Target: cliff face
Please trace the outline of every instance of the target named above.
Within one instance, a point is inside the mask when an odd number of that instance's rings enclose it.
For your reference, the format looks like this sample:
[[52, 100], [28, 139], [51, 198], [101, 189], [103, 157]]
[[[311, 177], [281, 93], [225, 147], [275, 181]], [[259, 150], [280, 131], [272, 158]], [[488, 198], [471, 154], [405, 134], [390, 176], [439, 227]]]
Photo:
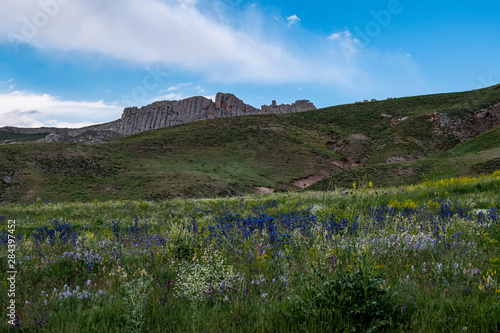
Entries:
[[164, 101], [156, 102], [141, 108], [131, 107], [125, 109], [119, 122], [117, 132], [123, 134], [128, 135], [145, 131], [201, 120], [212, 118], [216, 111], [213, 102], [209, 99], [202, 97], [194, 97], [178, 101]]
[[217, 93], [215, 102], [202, 96], [193, 97], [178, 101], [166, 101], [156, 102], [141, 108], [131, 107], [125, 109], [117, 127], [116, 132], [123, 135], [129, 135], [145, 131], [191, 122], [216, 118], [269, 113], [284, 113], [314, 110], [317, 108], [308, 101], [298, 101], [290, 105], [283, 105], [276, 106], [276, 102], [269, 106], [264, 105], [260, 110], [245, 103], [232, 94], [222, 93]]
[[242, 101], [232, 94], [222, 93], [217, 93], [215, 101], [215, 108], [221, 111], [221, 115], [226, 117], [231, 116], [238, 116], [245, 115], [258, 114], [259, 110], [251, 106], [246, 104]]
[[[42, 134], [48, 134], [44, 138], [30, 141], [43, 142], [63, 142], [100, 143], [115, 140], [122, 137], [142, 132], [190, 122], [225, 117], [260, 114], [288, 113], [315, 110], [315, 106], [308, 101], [302, 100], [289, 105], [276, 105], [275, 101], [269, 106], [263, 105], [260, 110], [245, 103], [232, 94], [224, 93], [217, 93], [215, 102], [207, 98], [198, 96], [176, 101], [159, 101], [140, 108], [134, 107], [125, 108], [121, 118], [112, 122], [76, 129], [44, 128], [22, 128], [8, 127], [0, 128], [1, 132], [27, 135]], [[21, 142], [14, 139], [2, 143], [14, 143]], [[23, 142], [28, 142], [30, 138], [24, 138]]]

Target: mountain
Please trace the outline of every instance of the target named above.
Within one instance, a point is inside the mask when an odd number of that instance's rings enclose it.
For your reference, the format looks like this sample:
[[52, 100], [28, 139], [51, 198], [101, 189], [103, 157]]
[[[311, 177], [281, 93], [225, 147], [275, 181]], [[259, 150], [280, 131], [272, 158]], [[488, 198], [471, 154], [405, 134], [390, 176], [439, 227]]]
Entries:
[[215, 102], [207, 98], [199, 96], [176, 101], [160, 101], [140, 108], [134, 107], [125, 108], [121, 118], [112, 122], [76, 129], [44, 128], [26, 128], [6, 127], [0, 128], [0, 143], [43, 142], [67, 142], [95, 144], [112, 141], [133, 134], [191, 122], [218, 118], [260, 114], [277, 114], [315, 110], [315, 105], [306, 100], [299, 100], [292, 104], [286, 104], [276, 105], [275, 101], [269, 106], [263, 105], [260, 110], [246, 104], [232, 94], [218, 93], [215, 98]]
[[[409, 184], [429, 179], [475, 175], [500, 169], [500, 85], [467, 92], [429, 95], [343, 105], [303, 112], [256, 114], [238, 117], [224, 117], [186, 123], [138, 133], [110, 142], [92, 145], [59, 142], [51, 143], [30, 143], [0, 146], [0, 202], [29, 202], [40, 198], [45, 201], [76, 201], [145, 198], [210, 197], [276, 191], [294, 191], [302, 188], [319, 189], [360, 186], [373, 182], [374, 187]], [[157, 124], [153, 117], [144, 122], [135, 121], [131, 112], [124, 117], [132, 122], [123, 127], [133, 131], [148, 130], [147, 124]], [[216, 110], [236, 110], [230, 99], [219, 98]], [[243, 114], [250, 109], [242, 103], [236, 113]], [[194, 113], [188, 119], [199, 120]]]

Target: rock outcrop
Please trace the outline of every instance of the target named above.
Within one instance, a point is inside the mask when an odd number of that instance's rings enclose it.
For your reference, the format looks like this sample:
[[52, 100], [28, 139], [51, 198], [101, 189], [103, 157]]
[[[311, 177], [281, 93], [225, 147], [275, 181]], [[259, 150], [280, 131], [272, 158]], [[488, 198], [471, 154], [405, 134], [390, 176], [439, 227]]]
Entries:
[[[301, 100], [289, 105], [276, 105], [275, 101], [269, 106], [264, 105], [260, 110], [245, 103], [232, 94], [224, 93], [218, 93], [214, 101], [204, 97], [198, 96], [176, 101], [159, 101], [143, 107], [129, 107], [125, 108], [121, 118], [112, 122], [76, 129], [44, 128], [22, 128], [8, 127], [0, 128], [1, 132], [30, 135], [39, 134], [47, 134], [47, 136], [32, 141], [39, 142], [68, 142], [89, 143], [93, 144], [111, 141], [126, 136], [146, 131], [197, 121], [225, 117], [261, 114], [288, 113], [314, 110], [317, 108], [307, 100]], [[15, 139], [4, 143], [19, 143]], [[25, 138], [23, 142], [31, 141]]]
[[262, 105], [261, 109], [263, 113], [270, 113], [274, 114], [279, 113], [279, 114], [284, 113], [301, 112], [306, 111], [315, 110], [316, 108], [313, 103], [307, 100], [299, 100], [292, 104], [286, 104], [277, 105], [275, 100], [273, 100], [271, 105], [267, 106], [268, 105]]
[[156, 102], [141, 108], [134, 107], [126, 108], [120, 120], [116, 132], [125, 135], [129, 135], [145, 131], [191, 122], [217, 118], [261, 114], [268, 114], [297, 112], [315, 110], [316, 106], [308, 101], [302, 100], [289, 105], [282, 104], [277, 106], [275, 100], [271, 106], [264, 105], [260, 110], [245, 103], [234, 95], [226, 93], [218, 93], [215, 98], [215, 102], [207, 98], [199, 96], [185, 99], [178, 101], [166, 101]]
[[488, 108], [477, 110], [470, 115], [464, 118], [453, 119], [439, 112], [434, 112], [430, 119], [434, 123], [435, 131], [442, 130], [452, 135], [461, 142], [464, 142], [480, 134], [488, 131], [500, 125], [500, 102]]
[[237, 116], [255, 114], [259, 113], [259, 110], [245, 103], [232, 94], [224, 93], [217, 93], [215, 100], [215, 108], [222, 111], [223, 116]]
[[192, 97], [178, 101], [161, 101], [150, 104], [141, 108], [133, 107], [126, 108], [123, 113], [118, 125], [117, 132], [121, 134], [128, 135], [150, 130], [196, 121], [208, 119], [215, 117], [216, 112], [213, 102], [209, 99], [202, 97]]

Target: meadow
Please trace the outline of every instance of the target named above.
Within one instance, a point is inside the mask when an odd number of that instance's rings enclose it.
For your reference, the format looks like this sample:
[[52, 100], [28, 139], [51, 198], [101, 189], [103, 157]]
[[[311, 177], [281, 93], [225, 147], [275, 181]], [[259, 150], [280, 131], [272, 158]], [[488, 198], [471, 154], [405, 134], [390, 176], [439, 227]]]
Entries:
[[[363, 332], [394, 331], [399, 332], [498, 332], [500, 328], [500, 170], [490, 175], [424, 181], [410, 186], [378, 187], [369, 180], [345, 188], [210, 199], [191, 199], [71, 202], [65, 203], [51, 202], [13, 203], [0, 206], [0, 263], [3, 268], [0, 274], [1, 332], [44, 332], [306, 332], [310, 331]], [[15, 298], [9, 296], [9, 255], [14, 253], [16, 260]], [[10, 299], [15, 299], [15, 317], [9, 325], [7, 314]], [[15, 238], [15, 249], [9, 246], [9, 236]], [[16, 219], [15, 229], [7, 221]]]

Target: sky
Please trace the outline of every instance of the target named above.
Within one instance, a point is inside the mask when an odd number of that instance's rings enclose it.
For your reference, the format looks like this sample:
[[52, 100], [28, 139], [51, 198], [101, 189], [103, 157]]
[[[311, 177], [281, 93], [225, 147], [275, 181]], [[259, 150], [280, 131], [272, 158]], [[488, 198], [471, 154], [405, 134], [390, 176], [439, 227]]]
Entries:
[[418, 0], [323, 1], [269, 0], [0, 0], [0, 126], [41, 127], [79, 127], [116, 120], [121, 116], [124, 107], [146, 105], [159, 100], [177, 100], [193, 96], [203, 96], [214, 99], [217, 92], [233, 93], [248, 104], [258, 107], [272, 102], [288, 104], [300, 99], [308, 99], [319, 108], [365, 100], [471, 90], [500, 83], [500, 1]]

